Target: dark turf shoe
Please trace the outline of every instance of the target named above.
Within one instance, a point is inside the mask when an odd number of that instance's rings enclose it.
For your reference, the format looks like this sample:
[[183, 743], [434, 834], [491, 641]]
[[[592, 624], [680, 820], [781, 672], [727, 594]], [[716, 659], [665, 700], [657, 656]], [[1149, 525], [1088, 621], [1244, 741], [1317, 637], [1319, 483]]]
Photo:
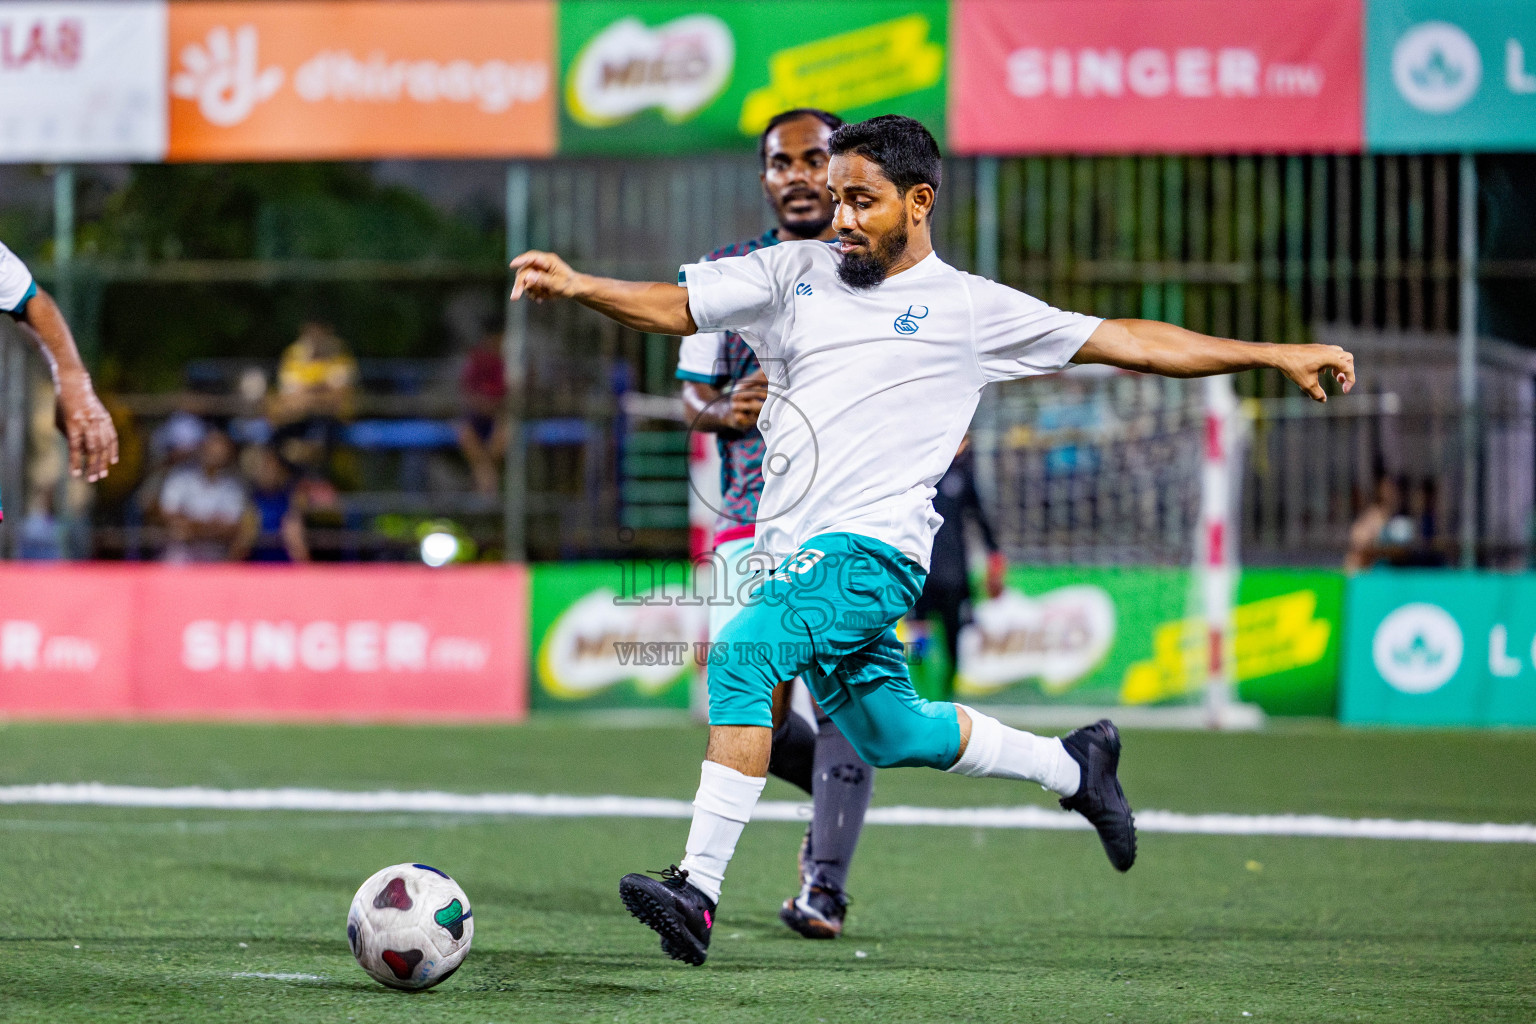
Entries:
[[814, 873], [814, 863], [811, 849], [812, 833], [812, 826], [808, 825], [797, 855], [798, 880], [802, 888], [811, 883]]
[[1117, 778], [1117, 769], [1121, 746], [1118, 730], [1111, 721], [1104, 719], [1092, 725], [1077, 729], [1060, 740], [1081, 769], [1081, 781], [1078, 793], [1060, 800], [1061, 807], [1082, 814], [1095, 828], [1111, 864], [1119, 871], [1128, 871], [1134, 863], [1136, 855], [1136, 837], [1132, 813]]
[[807, 883], [798, 897], [784, 901], [779, 917], [790, 928], [809, 939], [834, 939], [840, 937], [849, 899], [841, 891]]
[[663, 952], [672, 958], [697, 966], [706, 961], [716, 904], [687, 881], [688, 871], [671, 866], [653, 878], [635, 873], [624, 875], [619, 884], [620, 896], [630, 913], [659, 935]]

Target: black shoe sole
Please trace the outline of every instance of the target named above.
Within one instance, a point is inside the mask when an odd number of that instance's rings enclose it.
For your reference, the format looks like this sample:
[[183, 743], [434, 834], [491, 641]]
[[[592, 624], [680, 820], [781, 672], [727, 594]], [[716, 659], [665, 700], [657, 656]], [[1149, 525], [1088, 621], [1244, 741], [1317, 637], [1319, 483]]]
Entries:
[[696, 966], [703, 965], [707, 957], [707, 947], [701, 946], [674, 910], [645, 887], [626, 878], [620, 881], [619, 893], [625, 906], [634, 917], [659, 935], [663, 952], [671, 958]]
[[779, 915], [781, 921], [792, 930], [806, 938], [816, 940], [829, 940], [839, 938], [842, 929], [836, 929], [816, 919], [805, 916], [794, 907], [792, 899], [782, 906]]

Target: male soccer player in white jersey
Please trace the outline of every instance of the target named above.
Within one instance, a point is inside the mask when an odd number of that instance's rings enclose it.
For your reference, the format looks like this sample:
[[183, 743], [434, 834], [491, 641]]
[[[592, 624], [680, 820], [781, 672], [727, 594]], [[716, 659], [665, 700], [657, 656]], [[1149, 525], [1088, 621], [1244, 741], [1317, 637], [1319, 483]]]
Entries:
[[865, 760], [878, 767], [927, 766], [963, 775], [1036, 781], [1092, 823], [1114, 868], [1128, 870], [1136, 857], [1132, 814], [1116, 777], [1121, 741], [1113, 724], [1102, 720], [1056, 740], [1013, 729], [971, 708], [916, 697], [893, 627], [919, 594], [937, 521], [929, 499], [963, 436], [986, 382], [1051, 373], [1076, 361], [1186, 378], [1268, 367], [1278, 369], [1318, 401], [1327, 400], [1320, 377], [1330, 371], [1346, 392], [1354, 385], [1353, 358], [1336, 346], [1251, 344], [1206, 336], [1151, 320], [1106, 320], [1058, 310], [1020, 292], [946, 266], [932, 250], [929, 227], [941, 173], [939, 149], [925, 127], [910, 118], [888, 115], [838, 129], [831, 138], [829, 176], [839, 245], [797, 241], [682, 269], [680, 285], [624, 282], [578, 274], [552, 253], [529, 252], [517, 258], [513, 296], [570, 297], [640, 331], [678, 334], [734, 329], [749, 341], [772, 376], [760, 422], [768, 447], [755, 547], [777, 566], [719, 639], [730, 655], [709, 674], [711, 730], [684, 858], [657, 879], [634, 873], [620, 880], [620, 895], [631, 912], [660, 935], [664, 953], [695, 965], [704, 963], [725, 868], [763, 787], [770, 746], [770, 693], [778, 681], [798, 674]]
[[[715, 640], [741, 606], [740, 595], [756, 560], [751, 555], [763, 478], [764, 438], [755, 426], [765, 393], [753, 385], [762, 374], [750, 345], [734, 332], [701, 333], [682, 339], [677, 372], [692, 428], [716, 434], [721, 460], [721, 501], [714, 534], [714, 593], [726, 599], [710, 606], [710, 640]], [[812, 794], [813, 812], [800, 853], [801, 891], [783, 902], [779, 918], [806, 938], [831, 939], [841, 935], [848, 902], [845, 884], [873, 790], [873, 771], [819, 707], [813, 724], [792, 710], [789, 692], [797, 683], [781, 684], [774, 697], [774, 727], [769, 772]], [[763, 129], [758, 148], [761, 182], [779, 225], [758, 236], [719, 248], [704, 257], [704, 261], [736, 257], [789, 240], [832, 240], [832, 202], [826, 186], [829, 138], [843, 120], [821, 109], [797, 108], [775, 115]]]
[[51, 296], [37, 285], [27, 266], [0, 242], [0, 309], [24, 327], [23, 333], [38, 344], [49, 365], [57, 399], [57, 423], [68, 440], [70, 473], [93, 482], [106, 477], [110, 465], [118, 462], [118, 440], [111, 418], [98, 398], [77, 349], [67, 322]]

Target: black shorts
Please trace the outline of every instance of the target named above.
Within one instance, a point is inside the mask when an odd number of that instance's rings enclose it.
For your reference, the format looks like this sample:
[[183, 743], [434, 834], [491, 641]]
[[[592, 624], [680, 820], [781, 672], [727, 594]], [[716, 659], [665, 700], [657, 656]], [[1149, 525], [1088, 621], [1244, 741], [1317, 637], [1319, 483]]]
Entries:
[[936, 580], [929, 578], [910, 613], [915, 618], [924, 619], [947, 608], [957, 608], [972, 598], [969, 587], [964, 581], [952, 581]]

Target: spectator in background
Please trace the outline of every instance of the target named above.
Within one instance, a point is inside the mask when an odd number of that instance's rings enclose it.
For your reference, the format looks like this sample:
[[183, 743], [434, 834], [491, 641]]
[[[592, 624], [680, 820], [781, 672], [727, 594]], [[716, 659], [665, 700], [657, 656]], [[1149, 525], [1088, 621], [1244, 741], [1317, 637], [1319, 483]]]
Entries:
[[965, 521], [968, 516], [975, 522], [988, 553], [986, 588], [990, 598], [1002, 594], [1005, 562], [977, 493], [974, 477], [974, 462], [968, 435], [962, 442], [949, 469], [938, 483], [932, 500], [933, 508], [944, 520], [934, 538], [930, 568], [921, 593], [910, 614], [910, 623], [919, 642], [927, 641], [928, 619], [937, 613], [943, 630], [947, 661], [944, 677], [944, 696], [952, 692], [958, 657], [958, 633], [969, 622], [972, 594], [965, 540]]
[[1435, 568], [1447, 564], [1445, 553], [1436, 544], [1435, 508], [1437, 496], [1433, 481], [1425, 481], [1419, 488], [1410, 488], [1406, 479], [1381, 472], [1377, 480], [1374, 500], [1358, 516], [1349, 531], [1349, 543], [1344, 562], [1345, 571], [1356, 572], [1376, 566]]
[[250, 484], [250, 504], [242, 523], [243, 528], [236, 550], [244, 552], [245, 560], [255, 562], [308, 562], [310, 558], [304, 523], [304, 496], [295, 489], [292, 472], [271, 446], [261, 445], [247, 448], [242, 457], [246, 476]]
[[357, 362], [331, 327], [314, 321], [304, 324], [297, 339], [284, 351], [279, 365], [276, 390], [269, 405], [269, 417], [274, 429], [272, 440], [282, 457], [293, 465], [322, 469], [341, 436], [344, 423], [354, 414], [358, 376]]
[[223, 431], [210, 428], [200, 443], [196, 464], [180, 466], [167, 476], [159, 496], [159, 512], [166, 524], [169, 540], [163, 556], [166, 561], [175, 563], [227, 561], [235, 556], [247, 502], [244, 484], [231, 468], [234, 454], [233, 444]]
[[468, 414], [456, 424], [459, 445], [473, 474], [476, 490], [485, 495], [497, 494], [499, 482], [499, 465], [505, 454], [508, 438], [508, 426], [505, 404], [507, 394], [506, 369], [501, 353], [501, 334], [488, 330], [470, 352], [461, 376], [461, 386]]

